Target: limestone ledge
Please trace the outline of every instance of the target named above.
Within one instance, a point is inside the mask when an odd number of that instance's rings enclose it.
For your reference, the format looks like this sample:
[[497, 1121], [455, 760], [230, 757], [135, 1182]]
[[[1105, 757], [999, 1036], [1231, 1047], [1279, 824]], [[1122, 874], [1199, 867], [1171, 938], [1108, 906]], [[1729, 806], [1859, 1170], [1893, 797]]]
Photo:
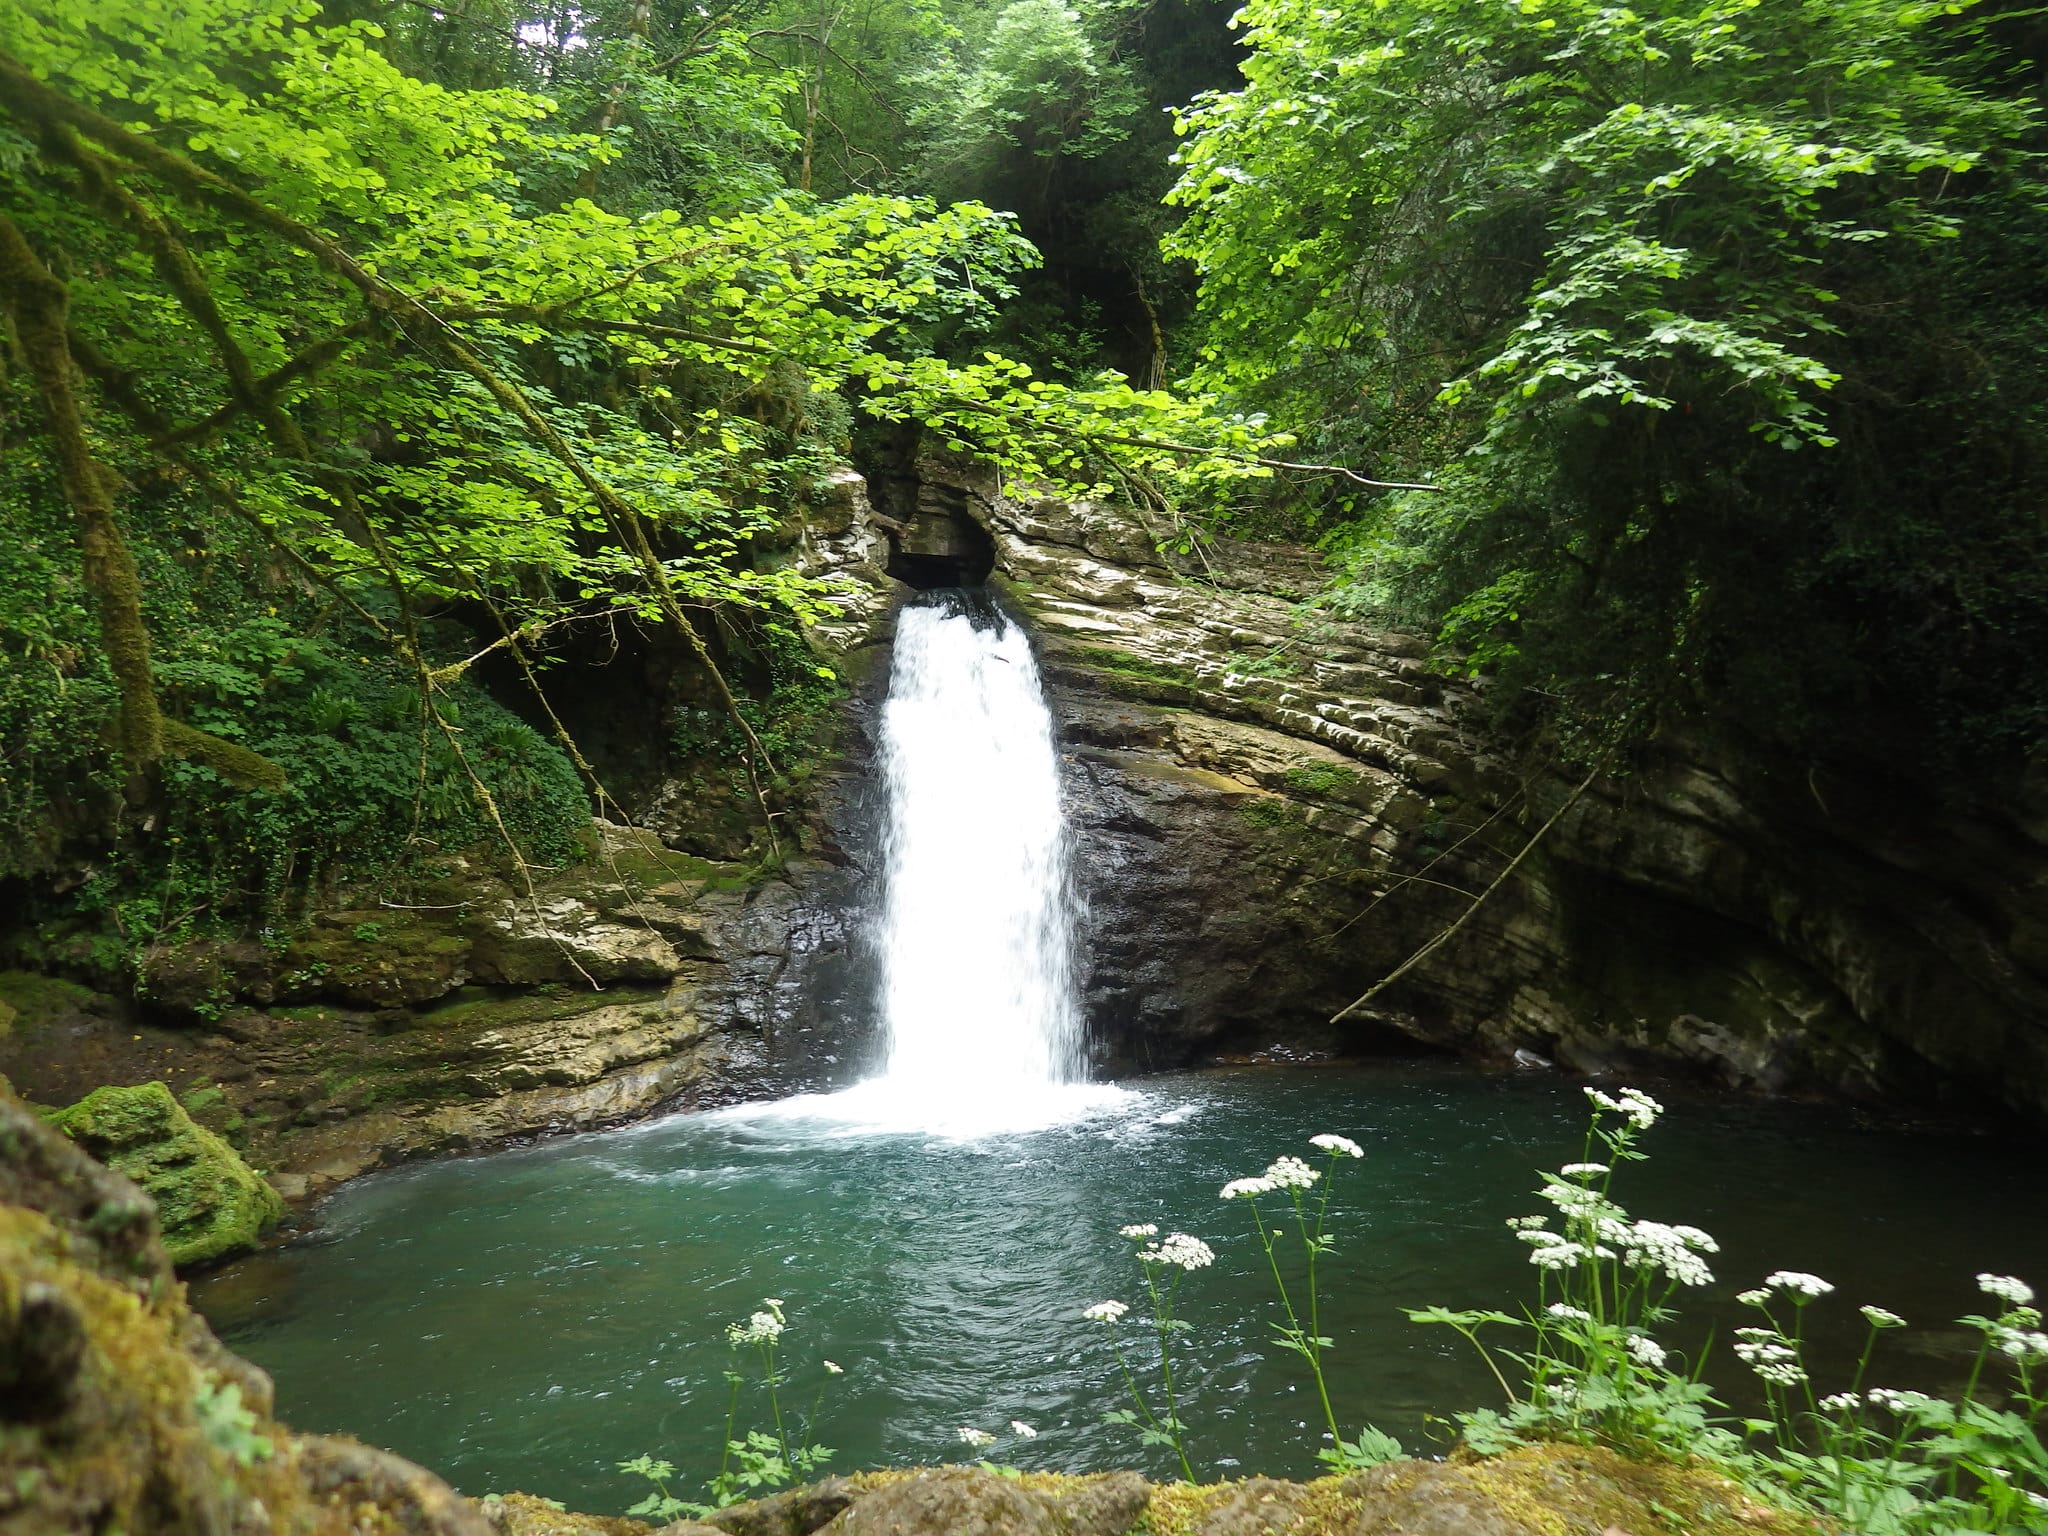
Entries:
[[667, 1105], [744, 1090], [762, 1055], [745, 1002], [780, 962], [787, 926], [786, 881], [674, 853], [648, 833], [599, 823], [594, 860], [523, 893], [469, 861], [456, 859], [427, 900], [322, 913], [280, 949], [203, 941], [161, 948], [149, 958], [140, 1008], [64, 981], [17, 972], [0, 976], [13, 1024], [0, 1042], [0, 1063], [24, 1095], [59, 1106], [104, 1084], [164, 1083], [199, 1124], [231, 1141], [289, 1201], [301, 1201], [350, 1176], [414, 1157], [472, 1151], [512, 1139], [618, 1123]]
[[2048, 1106], [2048, 794], [2041, 781], [1941, 802], [1932, 787], [1893, 782], [1884, 763], [1827, 767], [1718, 759], [1673, 738], [1620, 779], [1596, 784], [1445, 948], [1338, 1026], [1328, 1021], [1463, 912], [1573, 790], [1575, 776], [1512, 764], [1479, 726], [1473, 684], [1432, 671], [1423, 638], [1348, 620], [1307, 603], [1327, 582], [1310, 550], [1218, 540], [1193, 557], [1168, 556], [1138, 510], [1020, 495], [943, 453], [918, 460], [919, 504], [974, 519], [994, 546], [994, 580], [1034, 624], [1060, 723], [1088, 912], [1087, 1009], [1105, 1066], [1164, 1066], [1267, 1045], [1347, 1051], [1391, 1034], [1505, 1060], [1560, 1062], [1584, 1073], [1686, 1071], [1740, 1086], [2042, 1115]]

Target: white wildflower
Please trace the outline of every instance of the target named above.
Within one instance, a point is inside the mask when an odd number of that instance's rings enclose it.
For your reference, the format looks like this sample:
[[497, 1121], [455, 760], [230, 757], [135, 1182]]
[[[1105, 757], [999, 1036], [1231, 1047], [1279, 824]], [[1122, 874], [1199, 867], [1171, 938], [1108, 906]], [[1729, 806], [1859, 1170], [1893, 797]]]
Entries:
[[1271, 1164], [1265, 1171], [1264, 1177], [1277, 1188], [1288, 1189], [1306, 1189], [1321, 1177], [1321, 1173], [1302, 1160], [1292, 1156], [1282, 1156]]
[[1538, 1192], [1539, 1196], [1558, 1206], [1565, 1215], [1569, 1216], [1600, 1208], [1614, 1209], [1599, 1192], [1579, 1185], [1559, 1181], [1547, 1184]]
[[1536, 1229], [1517, 1232], [1518, 1239], [1533, 1247], [1548, 1248], [1567, 1244], [1569, 1240], [1560, 1234], [1545, 1230]]
[[1354, 1158], [1362, 1158], [1363, 1152], [1358, 1143], [1340, 1135], [1325, 1133], [1310, 1138], [1311, 1145], [1331, 1154], [1348, 1156]]
[[1227, 1200], [1244, 1197], [1254, 1197], [1270, 1193], [1280, 1187], [1271, 1178], [1257, 1177], [1247, 1177], [1233, 1180], [1223, 1186], [1220, 1192], [1220, 1198]]
[[1875, 1328], [1893, 1328], [1907, 1326], [1906, 1320], [1897, 1314], [1880, 1307], [1867, 1305], [1860, 1308], [1861, 1315]]
[[1597, 1106], [1623, 1115], [1629, 1119], [1636, 1129], [1648, 1129], [1663, 1112], [1663, 1106], [1651, 1097], [1634, 1088], [1622, 1088], [1616, 1095], [1611, 1096], [1589, 1085], [1584, 1091], [1590, 1101]]
[[1520, 1231], [1541, 1229], [1545, 1227], [1549, 1218], [1542, 1215], [1532, 1215], [1506, 1219], [1506, 1226], [1512, 1230]]
[[1810, 1299], [1830, 1294], [1835, 1288], [1833, 1284], [1817, 1276], [1805, 1272], [1787, 1271], [1778, 1271], [1766, 1277], [1763, 1283], [1765, 1290], [1782, 1289], [1792, 1294]]
[[2000, 1351], [2017, 1361], [2032, 1364], [2048, 1358], [2048, 1334], [2002, 1326], [1991, 1329], [1991, 1341]]
[[1863, 1399], [1858, 1392], [1848, 1391], [1830, 1395], [1821, 1399], [1819, 1405], [1822, 1410], [1833, 1412], [1845, 1411], [1858, 1407]]
[[1126, 1303], [1116, 1300], [1106, 1300], [1087, 1307], [1082, 1314], [1085, 1319], [1114, 1324], [1130, 1310]]
[[1734, 1352], [1765, 1382], [1781, 1385], [1796, 1385], [1806, 1379], [1806, 1373], [1800, 1364], [1797, 1351], [1776, 1330], [1761, 1328], [1738, 1329]]
[[1133, 1238], [1150, 1237], [1156, 1235], [1159, 1229], [1156, 1223], [1126, 1225], [1119, 1229], [1119, 1235], [1126, 1238]]
[[774, 1343], [785, 1330], [786, 1324], [782, 1312], [783, 1303], [780, 1299], [766, 1298], [763, 1305], [768, 1309], [754, 1312], [745, 1324], [729, 1324], [725, 1333], [730, 1344], [739, 1345]]
[[844, 1374], [843, 1367], [828, 1359], [822, 1362], [823, 1368], [829, 1375], [837, 1375]]
[[1601, 1236], [1609, 1238], [1621, 1248], [1624, 1259], [1633, 1267], [1661, 1269], [1681, 1284], [1701, 1286], [1711, 1283], [1713, 1277], [1709, 1268], [1677, 1228], [1662, 1223], [1640, 1220], [1630, 1225], [1601, 1222]]
[[1580, 1244], [1562, 1244], [1557, 1246], [1537, 1248], [1529, 1255], [1531, 1263], [1546, 1269], [1562, 1269], [1575, 1266], [1585, 1255], [1587, 1250]]
[[1711, 1235], [1696, 1227], [1681, 1224], [1672, 1226], [1670, 1230], [1674, 1233], [1689, 1247], [1701, 1252], [1714, 1253], [1719, 1252], [1719, 1244]]
[[957, 1431], [958, 1439], [968, 1446], [980, 1449], [993, 1444], [996, 1438], [993, 1434], [972, 1426], [960, 1426]]
[[1885, 1408], [1902, 1415], [1915, 1413], [1932, 1405], [1935, 1400], [1926, 1394], [1915, 1391], [1902, 1391], [1885, 1388], [1873, 1388], [1866, 1395], [1866, 1400], [1871, 1406]]
[[1605, 1174], [1611, 1171], [1609, 1165], [1595, 1162], [1575, 1162], [1563, 1166], [1559, 1172], [1565, 1177], [1587, 1177]]
[[1582, 1309], [1559, 1301], [1550, 1305], [1545, 1309], [1549, 1316], [1565, 1321], [1591, 1322], [1591, 1314]]
[[1020, 1420], [1013, 1419], [1010, 1423], [1010, 1428], [1013, 1434], [1020, 1438], [1027, 1439], [1036, 1438], [1038, 1433], [1034, 1427]]
[[1149, 1264], [1163, 1264], [1191, 1271], [1210, 1265], [1214, 1260], [1214, 1252], [1206, 1243], [1185, 1233], [1172, 1233], [1160, 1242], [1150, 1245], [1137, 1255], [1140, 1261]]
[[1651, 1338], [1639, 1334], [1630, 1336], [1626, 1341], [1626, 1348], [1638, 1363], [1648, 1368], [1661, 1369], [1666, 1363], [1667, 1351]]
[[1757, 1288], [1738, 1293], [1736, 1300], [1745, 1305], [1760, 1307], [1766, 1305], [1769, 1299], [1768, 1290]]
[[2026, 1306], [2033, 1300], [2034, 1292], [2031, 1286], [2014, 1277], [1983, 1273], [1976, 1277], [1979, 1289], [2014, 1306]]

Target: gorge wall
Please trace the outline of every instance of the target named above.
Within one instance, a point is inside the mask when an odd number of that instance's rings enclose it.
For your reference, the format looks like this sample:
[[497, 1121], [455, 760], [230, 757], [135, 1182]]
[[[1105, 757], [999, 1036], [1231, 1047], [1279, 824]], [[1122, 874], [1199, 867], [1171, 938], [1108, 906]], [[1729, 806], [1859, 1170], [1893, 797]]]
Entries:
[[[897, 566], [925, 538], [960, 544], [963, 520], [989, 536], [993, 581], [1036, 628], [1059, 715], [1089, 911], [1086, 995], [1098, 1055], [1110, 1070], [1145, 1069], [1257, 1048], [1366, 1051], [1409, 1041], [1508, 1060], [1541, 1057], [1581, 1071], [1693, 1070], [1739, 1086], [2036, 1115], [2048, 1104], [2048, 794], [2040, 776], [1963, 812], [1872, 762], [1853, 772], [1719, 762], [1680, 743], [1568, 805], [1577, 777], [1505, 762], [1483, 737], [1471, 687], [1431, 671], [1421, 638], [1342, 621], [1306, 602], [1323, 584], [1313, 555], [1297, 548], [1218, 541], [1197, 557], [1168, 558], [1138, 512], [1006, 495], [970, 467], [929, 455], [908, 475], [876, 485]], [[1466, 910], [1560, 807], [1564, 814], [1454, 939], [1339, 1025], [1328, 1022]]]
[[[1170, 559], [1138, 512], [1005, 494], [971, 467], [930, 454], [868, 479], [842, 471], [787, 526], [774, 558], [844, 578], [836, 615], [812, 633], [846, 687], [788, 791], [774, 859], [747, 852], [752, 805], [735, 790], [731, 754], [680, 752], [670, 722], [695, 707], [682, 661], [631, 645], [557, 670], [559, 701], [635, 824], [596, 824], [589, 863], [523, 881], [479, 856], [449, 856], [400, 900], [365, 891], [272, 944], [186, 941], [144, 955], [139, 1002], [83, 987], [62, 948], [16, 933], [13, 971], [0, 975], [0, 1067], [32, 1100], [67, 1104], [99, 1084], [167, 1081], [199, 1122], [227, 1135], [294, 1200], [383, 1163], [850, 1078], [870, 1059], [872, 963], [861, 915], [872, 889], [875, 813], [867, 770], [896, 608], [911, 587], [986, 578], [1034, 630], [1054, 705], [1087, 911], [1083, 990], [1098, 1068], [1130, 1073], [1258, 1052], [1303, 1056], [1433, 1048], [1587, 1072], [1689, 1070], [1738, 1086], [2037, 1116], [2048, 1107], [2048, 804], [2037, 776], [1993, 810], [1949, 811], [1883, 773], [1736, 770], [1670, 743], [1660, 760], [1586, 791], [1503, 881], [1503, 870], [1572, 793], [1575, 780], [1498, 757], [1479, 728], [1471, 687], [1431, 671], [1421, 638], [1342, 621], [1307, 603], [1323, 581], [1308, 551], [1225, 541]], [[1500, 881], [1457, 935], [1340, 1023], [1329, 1021], [1437, 934]]]

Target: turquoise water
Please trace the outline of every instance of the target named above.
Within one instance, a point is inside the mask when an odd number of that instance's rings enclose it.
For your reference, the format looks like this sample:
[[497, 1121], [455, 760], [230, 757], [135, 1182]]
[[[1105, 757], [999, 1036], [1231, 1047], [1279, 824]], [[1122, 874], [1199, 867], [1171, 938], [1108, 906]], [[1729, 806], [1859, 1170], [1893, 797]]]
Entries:
[[[645, 1450], [675, 1460], [692, 1483], [715, 1465], [725, 1401], [723, 1328], [774, 1296], [786, 1303], [789, 1395], [802, 1409], [826, 1385], [817, 1428], [840, 1468], [961, 1458], [957, 1427], [1030, 1422], [1041, 1434], [991, 1453], [1025, 1467], [1167, 1466], [1099, 1415], [1118, 1401], [1103, 1330], [1078, 1314], [1100, 1298], [1139, 1299], [1120, 1224], [1151, 1221], [1207, 1239], [1219, 1258], [1184, 1284], [1186, 1413], [1198, 1472], [1301, 1474], [1314, 1468], [1313, 1393], [1302, 1373], [1264, 1341], [1277, 1310], [1242, 1206], [1222, 1204], [1215, 1190], [1327, 1130], [1354, 1137], [1367, 1157], [1345, 1166], [1332, 1208], [1341, 1249], [1325, 1264], [1339, 1415], [1348, 1429], [1367, 1416], [1417, 1449], [1431, 1447], [1429, 1416], [1491, 1401], [1485, 1372], [1448, 1333], [1408, 1325], [1402, 1306], [1514, 1304], [1534, 1274], [1502, 1220], [1535, 1209], [1533, 1169], [1576, 1158], [1584, 1120], [1581, 1091], [1556, 1079], [1408, 1064], [1349, 1068], [1242, 1068], [1145, 1080], [1124, 1100], [1082, 1124], [963, 1143], [722, 1111], [380, 1175], [347, 1186], [321, 1208], [317, 1232], [195, 1285], [195, 1299], [230, 1345], [274, 1372], [282, 1416], [301, 1429], [351, 1433], [433, 1467], [469, 1494], [523, 1488], [592, 1511], [618, 1511], [641, 1493], [611, 1465]], [[1664, 1093], [1671, 1110], [1618, 1194], [1639, 1215], [1700, 1224], [1723, 1241], [1714, 1290], [1694, 1298], [1670, 1341], [1696, 1346], [1717, 1314], [1725, 1338], [1735, 1293], [1776, 1267], [1810, 1270], [1840, 1282], [1839, 1314], [1871, 1301], [1927, 1324], [1977, 1309], [1972, 1275], [1987, 1268], [2048, 1282], [2048, 1235], [2031, 1158], [1982, 1139], [1866, 1121], [1841, 1110]], [[1956, 1335], [1920, 1328], [1874, 1381], [1937, 1387], [1954, 1374]], [[1708, 1378], [1733, 1387], [1743, 1372], [1723, 1348]]]

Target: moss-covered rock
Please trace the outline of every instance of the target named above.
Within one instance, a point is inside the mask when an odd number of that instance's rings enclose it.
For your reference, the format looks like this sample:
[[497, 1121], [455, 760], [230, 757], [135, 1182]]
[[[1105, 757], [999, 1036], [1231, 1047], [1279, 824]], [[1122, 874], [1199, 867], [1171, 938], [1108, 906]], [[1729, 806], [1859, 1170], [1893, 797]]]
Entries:
[[218, 1136], [195, 1123], [163, 1082], [151, 1082], [131, 1087], [104, 1086], [58, 1114], [54, 1124], [95, 1157], [141, 1186], [155, 1200], [161, 1220], [165, 1247], [176, 1265], [194, 1264], [253, 1247], [261, 1231], [281, 1214], [280, 1196]]

